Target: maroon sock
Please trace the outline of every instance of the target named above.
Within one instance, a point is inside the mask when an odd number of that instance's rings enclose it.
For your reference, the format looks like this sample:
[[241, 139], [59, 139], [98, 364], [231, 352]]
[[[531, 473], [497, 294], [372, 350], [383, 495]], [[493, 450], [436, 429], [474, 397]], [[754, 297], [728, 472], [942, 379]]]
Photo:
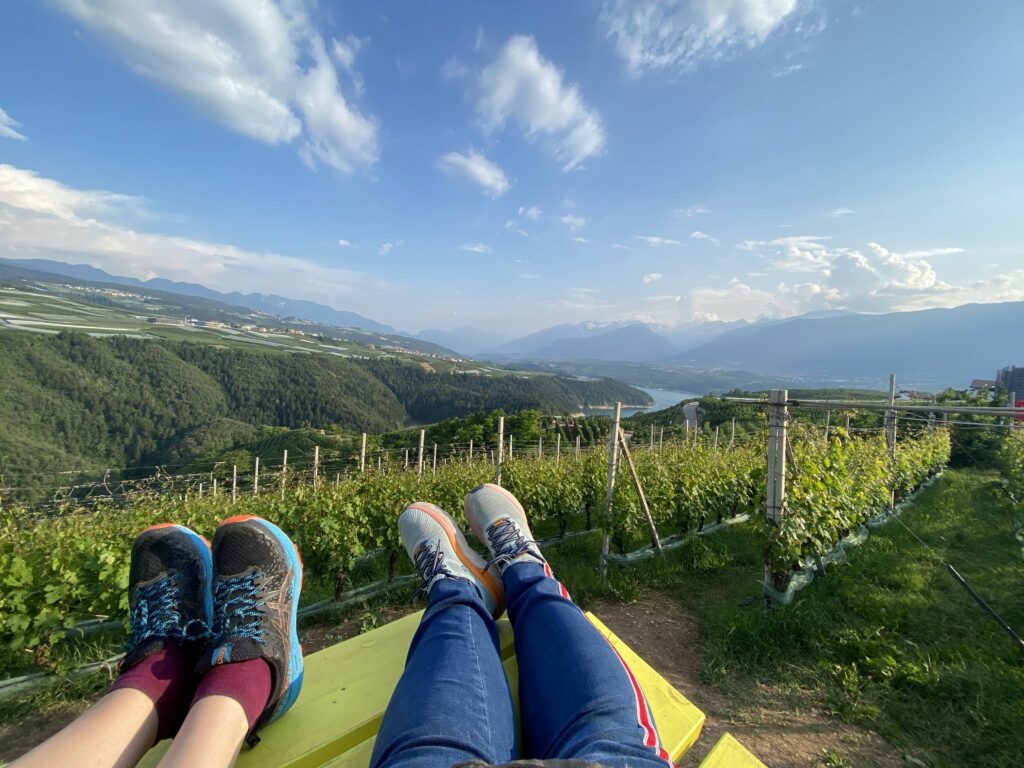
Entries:
[[193, 652], [183, 649], [175, 642], [167, 641], [163, 648], [143, 659], [120, 675], [111, 687], [110, 691], [129, 688], [141, 691], [154, 702], [158, 718], [157, 741], [172, 737], [176, 734], [187, 713], [188, 704], [196, 687], [197, 677], [194, 672], [195, 657]]
[[192, 702], [193, 705], [202, 698], [213, 695], [221, 695], [229, 697], [239, 702], [245, 712], [250, 732], [266, 706], [271, 692], [271, 668], [263, 658], [252, 659], [252, 660], [222, 664], [213, 666], [202, 676]]

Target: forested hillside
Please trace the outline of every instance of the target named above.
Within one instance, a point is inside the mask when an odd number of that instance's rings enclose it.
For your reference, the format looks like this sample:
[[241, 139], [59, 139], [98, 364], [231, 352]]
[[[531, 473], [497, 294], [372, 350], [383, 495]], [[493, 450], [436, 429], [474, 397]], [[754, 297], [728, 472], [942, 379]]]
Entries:
[[532, 407], [551, 414], [575, 411], [581, 404], [646, 399], [646, 394], [617, 382], [580, 381], [547, 376], [440, 374], [397, 360], [371, 361], [267, 351], [224, 349], [209, 345], [66, 333], [51, 336], [0, 332], [0, 487], [24, 492], [58, 483], [53, 472], [91, 471], [169, 463], [179, 465], [260, 439], [255, 426], [328, 429], [336, 433], [384, 433], [416, 423], [500, 408], [513, 412]]

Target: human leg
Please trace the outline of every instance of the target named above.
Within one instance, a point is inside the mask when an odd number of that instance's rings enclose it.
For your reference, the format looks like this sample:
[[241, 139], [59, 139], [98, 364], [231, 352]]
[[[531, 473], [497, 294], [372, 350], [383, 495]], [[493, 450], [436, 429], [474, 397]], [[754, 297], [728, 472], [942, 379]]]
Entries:
[[168, 524], [146, 528], [133, 542], [129, 580], [130, 635], [121, 674], [108, 694], [75, 721], [14, 763], [19, 768], [53, 765], [95, 766], [133, 766], [157, 740], [174, 734], [182, 722], [197, 680], [193, 670], [199, 645], [210, 623], [211, 607], [207, 599], [212, 567], [209, 547], [203, 539], [185, 527]]
[[526, 754], [532, 758], [588, 760], [612, 768], [620, 766], [667, 768], [671, 760], [660, 743], [652, 714], [638, 683], [625, 662], [572, 601], [563, 585], [557, 581], [533, 540], [522, 507], [512, 495], [497, 486], [486, 485], [472, 491], [466, 498], [466, 512], [478, 536], [491, 547], [496, 567], [502, 575], [510, 619], [514, 627], [519, 673], [520, 707]]
[[515, 724], [510, 693], [500, 657], [497, 632], [493, 618], [502, 595], [496, 581], [484, 572], [485, 563], [472, 551], [448, 515], [433, 505], [418, 503], [406, 508], [398, 522], [403, 539], [429, 594], [429, 604], [411, 644], [405, 669], [381, 722], [370, 766], [376, 768], [407, 766], [446, 768], [472, 759], [498, 765], [515, 758]]

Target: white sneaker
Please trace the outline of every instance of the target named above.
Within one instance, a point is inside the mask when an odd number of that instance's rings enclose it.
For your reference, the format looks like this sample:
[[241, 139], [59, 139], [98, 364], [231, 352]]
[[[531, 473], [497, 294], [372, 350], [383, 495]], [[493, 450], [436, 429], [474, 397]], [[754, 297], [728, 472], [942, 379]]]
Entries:
[[489, 548], [492, 558], [487, 568], [495, 567], [500, 575], [513, 563], [524, 562], [546, 563], [531, 532], [524, 509], [516, 497], [506, 490], [494, 484], [487, 483], [476, 488], [466, 495], [464, 505], [465, 513], [475, 534]]
[[492, 615], [497, 618], [504, 609], [504, 598], [502, 586], [492, 574], [487, 572], [487, 563], [468, 544], [467, 540], [450, 516], [438, 506], [424, 502], [417, 502], [408, 506], [398, 518], [399, 531], [409, 555], [418, 573], [423, 580], [423, 591], [427, 593], [438, 580], [448, 578], [458, 578], [468, 581], [476, 586]]

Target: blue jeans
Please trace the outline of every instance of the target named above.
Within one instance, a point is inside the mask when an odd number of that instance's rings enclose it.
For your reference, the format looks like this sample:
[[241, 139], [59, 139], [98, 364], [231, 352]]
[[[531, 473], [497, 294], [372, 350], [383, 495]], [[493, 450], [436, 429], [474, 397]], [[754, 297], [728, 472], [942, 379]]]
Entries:
[[672, 763], [659, 741], [652, 714], [632, 674], [614, 649], [580, 611], [546, 565], [520, 562], [506, 569], [503, 579], [509, 615], [513, 627], [519, 672], [520, 711], [524, 743], [521, 755], [516, 740], [515, 719], [509, 688], [500, 657], [496, 626], [473, 584], [459, 579], [441, 579], [432, 588], [427, 609], [411, 645], [407, 664], [381, 723], [370, 765], [374, 768], [416, 767], [443, 768], [474, 760], [497, 765], [519, 758], [587, 760], [612, 768], [667, 768]]

